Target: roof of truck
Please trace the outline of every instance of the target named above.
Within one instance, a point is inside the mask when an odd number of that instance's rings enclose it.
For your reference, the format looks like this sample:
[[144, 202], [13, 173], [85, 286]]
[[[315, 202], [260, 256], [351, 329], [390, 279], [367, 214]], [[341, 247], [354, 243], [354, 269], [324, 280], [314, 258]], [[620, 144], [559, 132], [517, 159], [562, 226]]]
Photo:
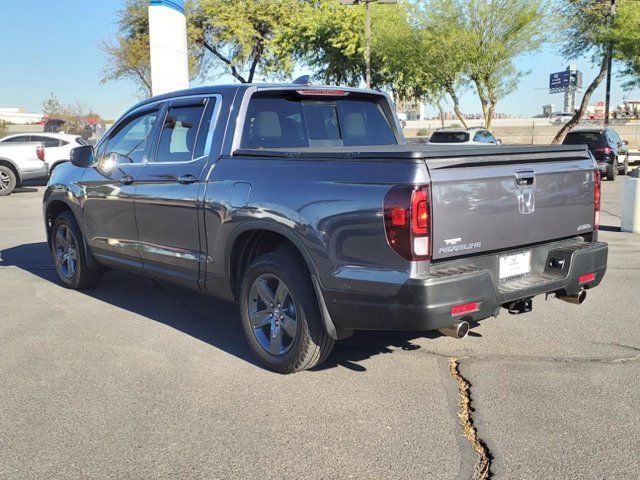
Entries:
[[231, 84], [209, 85], [174, 91], [146, 99], [140, 102], [130, 109], [136, 108], [143, 105], [178, 97], [217, 94], [234, 94], [240, 90], [246, 90], [250, 88], [256, 88], [259, 90], [281, 89], [302, 90], [334, 90], [358, 93], [384, 95], [380, 91], [350, 87], [346, 87], [331, 85], [283, 83], [279, 84], [275, 83], [245, 83], [243, 84]]

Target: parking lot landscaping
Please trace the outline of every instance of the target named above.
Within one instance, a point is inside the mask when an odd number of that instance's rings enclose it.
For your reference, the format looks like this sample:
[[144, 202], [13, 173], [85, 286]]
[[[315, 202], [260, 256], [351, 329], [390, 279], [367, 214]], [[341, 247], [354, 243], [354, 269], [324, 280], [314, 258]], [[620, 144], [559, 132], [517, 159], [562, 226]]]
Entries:
[[590, 292], [583, 306], [535, 297], [533, 312], [513, 317], [506, 312], [478, 324], [466, 338], [458, 340], [434, 333], [361, 332], [339, 343], [329, 360], [316, 369], [285, 377], [258, 367], [245, 344], [236, 306], [124, 272], [109, 272], [98, 288], [81, 292], [64, 289], [59, 285], [46, 242], [41, 212], [43, 185], [29, 185], [0, 200], [0, 456], [0, 478], [341, 478], [505, 478], [637, 478], [640, 471], [640, 415], [637, 410], [640, 393], [640, 236], [620, 232], [622, 176], [615, 182], [603, 182], [600, 239], [610, 243], [608, 270], [601, 287]]

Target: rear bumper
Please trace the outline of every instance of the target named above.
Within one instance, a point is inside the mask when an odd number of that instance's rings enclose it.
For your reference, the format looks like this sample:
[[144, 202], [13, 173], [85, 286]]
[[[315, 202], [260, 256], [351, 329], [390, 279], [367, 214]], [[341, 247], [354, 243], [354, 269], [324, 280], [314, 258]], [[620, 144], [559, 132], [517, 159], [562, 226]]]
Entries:
[[[581, 290], [595, 287], [601, 282], [606, 270], [608, 248], [607, 243], [574, 241], [561, 241], [513, 251], [532, 250], [532, 273], [526, 277], [499, 283], [497, 276], [499, 255], [511, 252], [505, 252], [432, 265], [430, 273], [422, 278], [412, 278], [399, 285], [394, 294], [374, 294], [366, 292], [323, 290], [327, 309], [336, 328], [347, 330], [395, 330], [416, 331], [433, 330], [449, 326], [461, 320], [477, 321], [496, 315], [503, 305], [540, 294], [554, 292], [560, 295], [575, 295]], [[470, 302], [477, 302], [477, 311], [452, 317], [452, 307]], [[579, 277], [591, 273], [596, 274], [593, 280], [580, 284]], [[553, 258], [563, 268], [554, 268], [549, 265]]]

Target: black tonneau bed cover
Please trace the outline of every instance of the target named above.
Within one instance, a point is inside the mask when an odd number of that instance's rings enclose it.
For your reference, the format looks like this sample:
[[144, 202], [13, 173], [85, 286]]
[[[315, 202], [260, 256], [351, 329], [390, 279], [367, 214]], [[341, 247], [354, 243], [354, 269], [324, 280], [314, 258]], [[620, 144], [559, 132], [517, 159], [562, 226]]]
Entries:
[[335, 147], [285, 148], [253, 149], [239, 149], [234, 152], [234, 156], [254, 156], [259, 157], [317, 159], [386, 160], [390, 159], [412, 161], [428, 161], [429, 168], [443, 168], [465, 166], [511, 163], [523, 163], [553, 161], [591, 158], [586, 145], [532, 145], [494, 146], [481, 147], [473, 146], [413, 145], [386, 145], [384, 146]]

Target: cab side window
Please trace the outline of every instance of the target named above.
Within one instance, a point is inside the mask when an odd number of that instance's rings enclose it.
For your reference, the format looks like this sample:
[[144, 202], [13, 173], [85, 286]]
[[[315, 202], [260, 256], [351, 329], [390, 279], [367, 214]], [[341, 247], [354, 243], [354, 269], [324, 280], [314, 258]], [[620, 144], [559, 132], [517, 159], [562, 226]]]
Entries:
[[31, 136], [31, 141], [34, 142], [41, 142], [44, 146], [46, 148], [60, 147], [62, 144], [61, 140], [54, 138], [42, 136]]
[[1, 141], [4, 143], [17, 143], [28, 142], [30, 141], [29, 136], [16, 136], [18, 137], [14, 137], [7, 139]]
[[155, 159], [156, 162], [187, 162], [193, 160], [196, 147], [196, 143], [198, 131], [204, 110], [204, 105], [193, 105], [191, 106], [180, 106], [170, 107], [167, 114], [160, 136], [157, 153]]
[[496, 143], [494, 138], [493, 135], [488, 132], [488, 131], [481, 130], [477, 132], [476, 133], [474, 137], [474, 141], [482, 143]]
[[101, 145], [97, 158], [99, 159], [104, 155], [108, 155], [112, 153], [116, 153], [128, 159], [133, 163], [142, 163], [145, 159], [145, 155], [150, 142], [154, 124], [158, 116], [158, 111], [155, 110], [135, 116], [121, 124], [110, 136], [106, 144]]

